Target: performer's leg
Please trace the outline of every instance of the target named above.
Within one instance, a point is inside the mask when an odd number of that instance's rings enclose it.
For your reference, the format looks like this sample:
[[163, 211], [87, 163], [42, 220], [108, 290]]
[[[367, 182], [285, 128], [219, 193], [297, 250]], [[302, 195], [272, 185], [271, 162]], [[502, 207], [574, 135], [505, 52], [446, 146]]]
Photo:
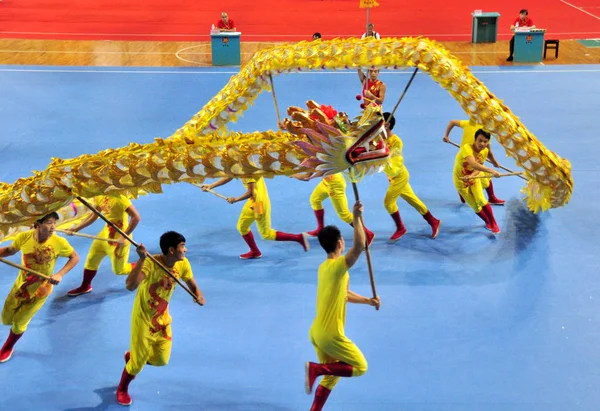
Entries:
[[337, 337], [333, 340], [329, 341], [324, 344], [319, 344], [319, 348], [328, 356], [339, 361], [339, 362], [319, 364], [310, 362], [306, 365], [307, 381], [307, 391], [311, 389], [317, 377], [323, 375], [342, 377], [360, 376], [367, 372], [368, 367], [366, 359], [358, 347], [346, 337]]
[[505, 200], [500, 199], [495, 196], [493, 183], [491, 178], [487, 178], [485, 179], [481, 179], [482, 181], [481, 183], [483, 188], [486, 190], [488, 197], [488, 203], [494, 205], [503, 205], [505, 204]]
[[312, 192], [310, 199], [311, 208], [313, 209], [315, 216], [317, 220], [317, 228], [314, 230], [308, 232], [307, 234], [311, 236], [317, 236], [320, 231], [324, 226], [324, 211], [322, 203], [329, 196], [326, 183], [323, 179], [322, 179]]
[[[339, 380], [339, 376], [325, 375], [316, 390], [314, 398], [310, 411], [321, 411], [332, 390]], [[329, 356], [321, 350], [315, 345], [315, 348], [320, 364], [330, 363], [335, 363], [337, 360]], [[309, 381], [307, 381], [308, 386], [306, 387], [308, 394], [313, 389]]]
[[331, 200], [333, 207], [340, 219], [344, 222], [350, 224], [353, 220], [353, 215], [348, 206], [348, 202], [346, 194], [346, 181], [342, 175], [336, 175], [328, 184], [329, 196]]
[[[12, 299], [9, 293], [10, 303], [7, 298], [8, 306], [5, 303], [5, 309], [13, 312], [5, 316], [4, 309], [2, 316], [4, 325], [11, 325], [11, 330], [7, 339], [4, 345], [0, 351], [0, 363], [8, 361], [11, 357], [16, 343], [21, 337], [26, 330], [28, 325], [33, 317], [45, 303], [47, 296], [42, 297], [38, 297], [25, 301], [13, 297]], [[10, 324], [7, 323], [10, 318]]]
[[439, 232], [439, 228], [441, 221], [435, 218], [428, 210], [425, 204], [417, 197], [412, 188], [408, 181], [401, 191], [401, 197], [420, 213], [427, 222], [428, 222], [432, 229], [432, 238], [436, 238]]
[[126, 355], [126, 364], [123, 370], [116, 394], [118, 403], [122, 405], [129, 405], [133, 402], [128, 392], [129, 384], [141, 371], [150, 358], [151, 350], [150, 346], [151, 340], [149, 333], [148, 326], [144, 321], [139, 320], [137, 321], [132, 321], [130, 350]]
[[132, 270], [132, 264], [128, 262], [130, 252], [131, 244], [128, 240], [121, 246], [112, 246], [109, 256], [111, 260], [113, 272], [118, 275], [128, 275]]
[[168, 364], [171, 355], [172, 339], [171, 326], [169, 325], [166, 330], [167, 334], [167, 338], [161, 338], [154, 342], [151, 346], [151, 353], [147, 364], [154, 366], [164, 366]]
[[252, 209], [252, 205], [250, 201], [247, 201], [244, 206], [240, 214], [237, 224], [237, 228], [240, 233], [245, 241], [248, 245], [251, 250], [247, 253], [239, 255], [241, 259], [253, 259], [260, 258], [262, 255], [255, 242], [254, 237], [250, 228], [252, 224], [255, 220], [255, 215]]
[[401, 193], [403, 187], [406, 183], [407, 179], [399, 178], [390, 179], [390, 184], [386, 192], [384, 199], [384, 206], [389, 214], [390, 214], [397, 228], [390, 238], [390, 241], [398, 241], [407, 231], [402, 221], [397, 204], [397, 200]]
[[499, 234], [501, 231], [497, 224], [491, 207], [489, 203], [482, 207], [482, 213], [484, 213], [487, 217], [491, 225], [491, 231], [495, 234]]
[[304, 251], [308, 251], [309, 247], [308, 239], [306, 233], [293, 234], [274, 230], [271, 225], [270, 205], [268, 200], [263, 200], [263, 214], [255, 214], [256, 223], [261, 237], [266, 240], [283, 241], [291, 241], [299, 243], [304, 249]]
[[[91, 284], [103, 259], [112, 251], [108, 242], [100, 240], [94, 240], [87, 255], [84, 267], [83, 277], [81, 285], [78, 287], [69, 291], [67, 295], [72, 297], [91, 292], [92, 288]], [[108, 237], [108, 229], [103, 229], [98, 236], [101, 237]]]

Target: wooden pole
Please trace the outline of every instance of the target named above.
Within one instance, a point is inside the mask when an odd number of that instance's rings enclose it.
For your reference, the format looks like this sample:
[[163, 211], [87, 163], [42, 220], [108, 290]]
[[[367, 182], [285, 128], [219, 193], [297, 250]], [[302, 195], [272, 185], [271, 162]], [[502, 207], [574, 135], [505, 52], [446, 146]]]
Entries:
[[418, 69], [418, 67], [416, 67], [403, 92], [395, 106], [391, 113], [390, 117], [389, 117], [387, 122], [389, 123], [389, 122], [393, 116], [398, 107], [400, 103], [404, 97], [411, 84], [417, 73]]
[[17, 268], [23, 271], [43, 279], [49, 281], [51, 281], [51, 277], [28, 268], [18, 264], [12, 262], [3, 258], [0, 258], [0, 262], [4, 263], [15, 268]]
[[277, 98], [276, 97], [273, 79], [271, 74], [269, 74], [269, 78], [271, 86], [274, 103], [277, 117], [277, 120], [278, 128], [280, 128], [281, 121], [280, 114], [278, 106]]
[[64, 234], [77, 236], [91, 239], [104, 241], [117, 243], [118, 241], [117, 239], [113, 239], [109, 238], [99, 237], [83, 233], [72, 231], [59, 229], [55, 229], [56, 232], [64, 233]]

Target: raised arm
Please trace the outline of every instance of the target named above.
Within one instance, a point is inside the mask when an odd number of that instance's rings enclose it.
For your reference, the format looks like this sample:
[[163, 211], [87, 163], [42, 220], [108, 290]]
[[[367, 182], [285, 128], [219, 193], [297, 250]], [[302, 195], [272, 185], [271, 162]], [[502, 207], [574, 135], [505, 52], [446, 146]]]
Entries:
[[5, 257], [15, 255], [18, 251], [19, 250], [11, 246], [6, 246], [4, 247], [0, 247], [0, 257]]
[[205, 184], [200, 187], [204, 191], [225, 185], [233, 180], [233, 178], [229, 177], [223, 177], [218, 180], [210, 184]]
[[451, 120], [448, 124], [446, 129], [445, 132], [443, 139], [444, 142], [449, 142], [449, 135], [453, 128], [456, 127], [460, 127], [460, 120]]
[[366, 77], [362, 69], [360, 68], [357, 70], [360, 82], [364, 85]]
[[365, 248], [366, 240], [365, 232], [362, 223], [362, 217], [363, 207], [362, 202], [358, 201], [354, 204], [353, 211], [353, 228], [354, 226], [353, 245], [348, 251], [345, 256], [345, 261], [348, 268], [352, 267], [356, 262]]
[[92, 213], [82, 221], [75, 227], [71, 229], [67, 230], [67, 235], [69, 231], [74, 232], [78, 232], [94, 223], [98, 218], [98, 214]]
[[141, 217], [137, 210], [132, 203], [126, 210], [127, 215], [128, 213], [129, 219], [129, 223], [125, 232], [128, 235], [132, 234], [132, 233], [135, 229], [141, 220]]

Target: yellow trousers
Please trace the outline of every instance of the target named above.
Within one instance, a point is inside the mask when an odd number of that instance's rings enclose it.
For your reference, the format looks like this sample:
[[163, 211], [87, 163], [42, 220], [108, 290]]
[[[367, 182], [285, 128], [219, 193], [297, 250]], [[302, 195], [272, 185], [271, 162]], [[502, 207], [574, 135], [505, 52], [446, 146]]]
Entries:
[[[324, 337], [322, 336], [316, 337], [311, 334], [310, 338], [315, 350], [320, 363], [325, 364], [339, 362], [343, 362], [352, 366], [353, 370], [352, 376], [360, 376], [367, 372], [368, 366], [366, 359], [360, 350], [351, 340], [344, 336]], [[325, 375], [320, 384], [327, 389], [332, 390], [341, 377], [335, 376]]]
[[[132, 265], [128, 262], [130, 250], [130, 244], [127, 240], [123, 246], [118, 247], [112, 242], [98, 240], [94, 240], [91, 246], [87, 256], [84, 269], [97, 271], [102, 261], [107, 255], [110, 258], [113, 272], [118, 275], [126, 275], [130, 273], [132, 269]], [[98, 237], [107, 238], [109, 237], [109, 233], [108, 228], [105, 227], [98, 235]]]
[[246, 235], [250, 230], [251, 225], [256, 222], [259, 233], [264, 240], [275, 240], [276, 232], [271, 226], [270, 201], [266, 197], [260, 205], [255, 203], [252, 199], [247, 200], [242, 210], [237, 223], [237, 228], [241, 235]]
[[167, 337], [160, 333], [156, 333], [153, 335], [150, 331], [150, 327], [145, 321], [136, 321], [132, 323], [132, 330], [130, 352], [130, 359], [126, 366], [127, 372], [131, 375], [135, 375], [139, 374], [147, 363], [153, 366], [162, 366], [167, 365], [170, 358], [172, 342], [171, 339], [172, 334], [170, 324], [166, 328]]
[[389, 214], [393, 214], [398, 211], [397, 200], [400, 196], [401, 197], [422, 215], [426, 214], [428, 210], [426, 206], [415, 194], [409, 182], [409, 172], [405, 167], [403, 172], [394, 177], [389, 179], [390, 183], [384, 199], [384, 206]]
[[454, 185], [458, 192], [469, 206], [478, 214], [487, 203], [488, 203], [484, 195], [483, 190], [489, 186], [491, 180], [486, 178], [487, 179], [472, 179], [467, 186], [462, 180], [455, 180]]
[[49, 293], [42, 297], [37, 296], [27, 299], [17, 298], [15, 294], [19, 291], [13, 287], [10, 292], [6, 300], [1, 315], [3, 325], [11, 325], [11, 329], [14, 334], [20, 334], [26, 331], [28, 325], [33, 317], [45, 303]]
[[329, 197], [335, 211], [341, 220], [348, 224], [353, 221], [353, 215], [349, 209], [346, 194], [346, 182], [342, 174], [340, 173], [322, 179], [312, 192], [310, 199], [310, 203], [313, 210], [319, 210], [323, 209], [322, 202]]

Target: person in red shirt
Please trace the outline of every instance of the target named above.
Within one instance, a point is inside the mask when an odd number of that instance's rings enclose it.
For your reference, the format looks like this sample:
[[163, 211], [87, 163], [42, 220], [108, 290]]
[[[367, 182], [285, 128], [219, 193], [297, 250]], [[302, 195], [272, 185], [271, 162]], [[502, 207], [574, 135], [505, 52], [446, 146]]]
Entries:
[[[519, 17], [515, 19], [513, 23], [510, 28], [513, 32], [520, 27], [524, 27], [535, 28], [535, 26], [532, 19], [528, 17], [528, 10], [522, 9], [519, 14]], [[515, 39], [514, 34], [510, 41], [510, 54], [506, 61], [513, 61], [514, 47], [514, 43]]]
[[226, 12], [222, 12], [221, 15], [221, 19], [218, 21], [217, 26], [218, 29], [223, 32], [235, 32], [236, 30], [235, 24], [233, 20], [229, 19], [228, 15]]

